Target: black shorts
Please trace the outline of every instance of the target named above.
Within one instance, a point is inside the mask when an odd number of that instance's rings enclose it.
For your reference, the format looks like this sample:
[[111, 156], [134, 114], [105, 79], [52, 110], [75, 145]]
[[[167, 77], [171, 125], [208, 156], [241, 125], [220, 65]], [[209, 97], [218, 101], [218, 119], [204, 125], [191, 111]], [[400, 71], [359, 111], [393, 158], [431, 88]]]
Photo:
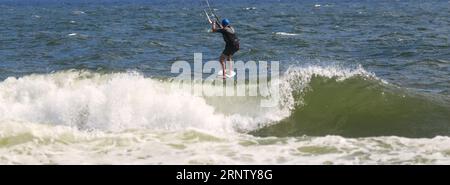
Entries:
[[223, 51], [222, 54], [223, 54], [227, 56], [228, 56], [232, 55], [238, 51], [238, 49], [236, 47], [227, 45]]

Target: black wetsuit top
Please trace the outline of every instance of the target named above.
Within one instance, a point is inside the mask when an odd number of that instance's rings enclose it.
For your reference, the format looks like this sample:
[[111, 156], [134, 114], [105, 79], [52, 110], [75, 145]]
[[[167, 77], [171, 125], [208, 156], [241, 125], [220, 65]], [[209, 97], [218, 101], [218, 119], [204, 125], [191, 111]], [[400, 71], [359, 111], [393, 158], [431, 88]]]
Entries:
[[224, 40], [226, 44], [223, 54], [228, 55], [232, 55], [237, 51], [239, 50], [239, 39], [238, 39], [236, 34], [234, 28], [227, 26], [227, 27], [220, 29], [217, 30], [217, 32], [222, 33], [223, 37]]

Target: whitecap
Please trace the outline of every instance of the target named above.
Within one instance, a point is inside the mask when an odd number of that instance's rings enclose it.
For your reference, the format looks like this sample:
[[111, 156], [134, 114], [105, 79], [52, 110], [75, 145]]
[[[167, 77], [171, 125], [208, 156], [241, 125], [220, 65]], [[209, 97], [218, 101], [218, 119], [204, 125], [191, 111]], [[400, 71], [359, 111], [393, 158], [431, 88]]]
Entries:
[[294, 33], [280, 32], [275, 32], [276, 35], [291, 36], [296, 36], [299, 34]]
[[73, 14], [77, 15], [86, 14], [85, 12], [81, 11], [77, 11], [79, 10], [75, 11], [72, 11], [72, 15]]

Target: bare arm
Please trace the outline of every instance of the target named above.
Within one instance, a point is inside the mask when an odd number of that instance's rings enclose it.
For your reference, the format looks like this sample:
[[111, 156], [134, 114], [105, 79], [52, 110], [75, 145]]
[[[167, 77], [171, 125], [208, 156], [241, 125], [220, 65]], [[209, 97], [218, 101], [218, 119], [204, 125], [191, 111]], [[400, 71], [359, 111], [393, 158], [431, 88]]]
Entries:
[[221, 25], [218, 29], [217, 27], [218, 24], [216, 24], [216, 21], [212, 21], [212, 32], [215, 32], [219, 29], [222, 29]]
[[[214, 20], [211, 20], [210, 16], [209, 15], [206, 11], [205, 9], [204, 11], [209, 23], [212, 25], [212, 32], [216, 32], [218, 29], [222, 29], [223, 27]], [[216, 27], [216, 23], [218, 27], [219, 25], [219, 28]]]
[[213, 23], [210, 18], [207, 12], [206, 11], [205, 9], [204, 11], [206, 16], [208, 20], [209, 24], [213, 24]]

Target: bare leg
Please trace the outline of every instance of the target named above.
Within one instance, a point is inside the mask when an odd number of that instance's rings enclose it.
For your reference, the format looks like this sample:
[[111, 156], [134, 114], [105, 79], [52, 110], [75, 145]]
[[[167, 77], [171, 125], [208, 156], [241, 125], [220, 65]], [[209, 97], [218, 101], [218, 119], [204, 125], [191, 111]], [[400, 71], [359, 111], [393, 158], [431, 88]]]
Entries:
[[231, 55], [230, 55], [226, 57], [228, 58], [227, 59], [229, 63], [229, 70], [228, 70], [230, 75], [231, 75], [233, 70], [232, 61]]
[[225, 71], [226, 67], [225, 61], [226, 57], [223, 53], [220, 57], [220, 63], [222, 67], [222, 73], [223, 71], [222, 75], [223, 73], [223, 79], [227, 78], [226, 77], [225, 75], [226, 75]]

